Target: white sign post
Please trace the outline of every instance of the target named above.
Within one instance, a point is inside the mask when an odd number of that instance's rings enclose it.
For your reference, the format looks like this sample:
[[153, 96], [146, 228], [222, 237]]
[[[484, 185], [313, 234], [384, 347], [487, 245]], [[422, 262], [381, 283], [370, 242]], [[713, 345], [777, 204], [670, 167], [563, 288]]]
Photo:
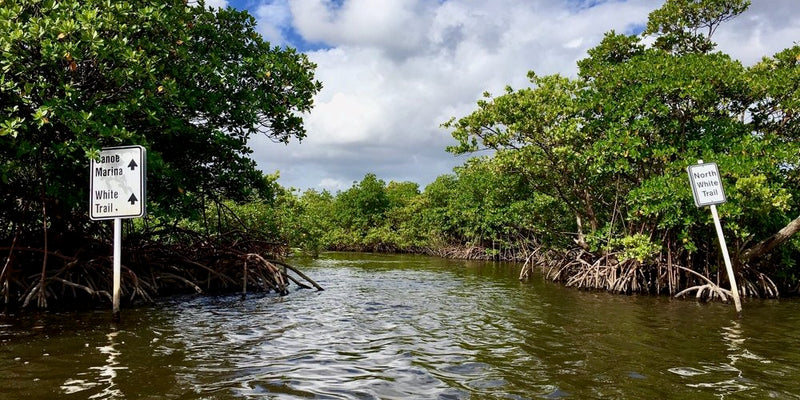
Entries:
[[725, 203], [726, 199], [719, 173], [716, 163], [703, 163], [703, 160], [698, 160], [698, 164], [687, 167], [688, 172], [696, 206], [699, 207], [710, 206], [711, 211], [724, 260], [731, 287], [731, 291], [737, 313], [741, 314], [742, 310], [737, 286], [732, 266], [717, 210], [715, 205]]
[[99, 158], [90, 161], [90, 219], [95, 220], [114, 219], [113, 258], [113, 280], [112, 317], [115, 321], [119, 321], [119, 307], [121, 275], [121, 219], [141, 217], [145, 214], [145, 203], [146, 152], [143, 146], [121, 146], [101, 149]]

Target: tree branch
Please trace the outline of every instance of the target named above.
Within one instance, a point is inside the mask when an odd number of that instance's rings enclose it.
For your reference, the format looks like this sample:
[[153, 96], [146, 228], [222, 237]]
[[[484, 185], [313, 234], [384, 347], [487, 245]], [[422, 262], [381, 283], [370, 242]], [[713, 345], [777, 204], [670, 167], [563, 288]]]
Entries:
[[746, 263], [752, 260], [760, 257], [768, 253], [788, 240], [792, 236], [800, 230], [800, 215], [779, 231], [772, 236], [760, 242], [743, 252], [740, 258], [741, 263]]

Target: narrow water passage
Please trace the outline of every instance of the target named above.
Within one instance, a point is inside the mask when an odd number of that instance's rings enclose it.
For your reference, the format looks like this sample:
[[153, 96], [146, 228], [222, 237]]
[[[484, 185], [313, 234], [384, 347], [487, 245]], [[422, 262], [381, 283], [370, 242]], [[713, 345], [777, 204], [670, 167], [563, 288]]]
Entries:
[[518, 282], [519, 265], [459, 262], [426, 257], [347, 254], [333, 254], [317, 259], [294, 259], [295, 263], [327, 289], [322, 292], [298, 290], [285, 297], [251, 295], [245, 302], [237, 296], [180, 298], [149, 308], [123, 310], [123, 322], [114, 328], [107, 312], [101, 312], [0, 318], [0, 398], [189, 399], [404, 399], [571, 398], [800, 399], [800, 302], [793, 300], [744, 302], [744, 319], [736, 320], [731, 306], [651, 297], [631, 297], [566, 289], [536, 277], [529, 283]]

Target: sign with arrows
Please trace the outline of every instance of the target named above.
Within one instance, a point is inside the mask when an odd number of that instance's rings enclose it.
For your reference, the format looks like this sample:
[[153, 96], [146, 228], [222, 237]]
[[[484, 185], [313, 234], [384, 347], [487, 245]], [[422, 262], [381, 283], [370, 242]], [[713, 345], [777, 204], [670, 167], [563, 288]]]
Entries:
[[99, 158], [90, 162], [90, 219], [95, 220], [100, 220], [120, 218], [131, 218], [142, 217], [145, 213], [145, 202], [146, 150], [141, 146], [108, 147], [101, 150]]

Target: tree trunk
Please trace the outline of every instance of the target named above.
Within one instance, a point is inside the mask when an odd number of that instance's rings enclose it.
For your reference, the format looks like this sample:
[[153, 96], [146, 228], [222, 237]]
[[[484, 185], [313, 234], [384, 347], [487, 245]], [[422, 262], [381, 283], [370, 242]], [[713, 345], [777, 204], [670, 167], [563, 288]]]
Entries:
[[590, 247], [585, 240], [585, 237], [583, 231], [582, 220], [580, 214], [576, 213], [575, 215], [576, 219], [577, 231], [577, 238], [573, 240], [578, 246], [587, 251], [588, 251]]
[[774, 235], [762, 241], [743, 252], [740, 257], [741, 263], [746, 263], [754, 259], [756, 259], [768, 253], [788, 240], [792, 236], [800, 230], [800, 216], [797, 217]]

